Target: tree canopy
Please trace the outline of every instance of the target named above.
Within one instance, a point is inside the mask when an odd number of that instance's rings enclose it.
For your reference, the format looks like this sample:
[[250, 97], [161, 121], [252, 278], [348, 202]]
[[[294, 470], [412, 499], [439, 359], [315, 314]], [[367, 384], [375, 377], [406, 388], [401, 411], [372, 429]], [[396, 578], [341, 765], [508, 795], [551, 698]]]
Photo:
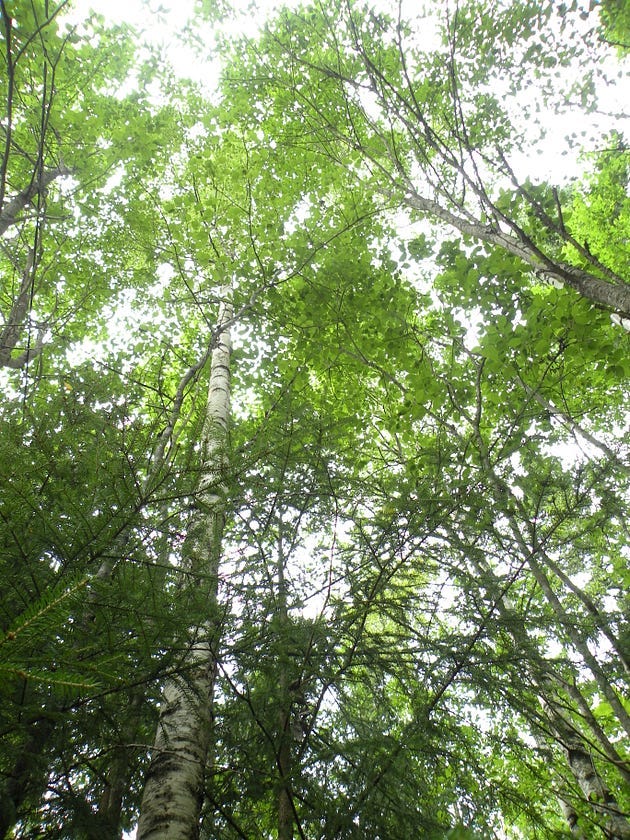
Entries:
[[465, 0], [452, 4], [382, 4], [373, 0], [296, 3], [269, 13], [254, 37], [236, 35], [237, 6], [202, 2], [176, 36], [208, 71], [203, 81], [174, 72], [165, 46], [95, 12], [74, 23], [69, 0], [0, 1], [0, 663], [0, 836], [11, 839], [335, 838], [630, 838], [628, 484], [630, 341], [630, 153], [620, 96], [629, 58], [625, 4]]

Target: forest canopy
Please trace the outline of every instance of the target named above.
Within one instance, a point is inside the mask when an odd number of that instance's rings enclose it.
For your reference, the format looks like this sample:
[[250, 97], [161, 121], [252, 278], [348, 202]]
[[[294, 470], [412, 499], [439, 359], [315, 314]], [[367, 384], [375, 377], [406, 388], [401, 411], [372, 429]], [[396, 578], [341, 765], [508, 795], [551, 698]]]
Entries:
[[15, 840], [233, 840], [336, 840], [630, 838], [630, 601], [629, 597], [630, 151], [624, 102], [630, 33], [627, 5], [620, 1], [458, 0], [449, 3], [322, 0], [257, 11], [227, 2], [196, 2], [189, 19], [146, 1], [141, 26], [59, 0], [0, 0], [0, 835]]

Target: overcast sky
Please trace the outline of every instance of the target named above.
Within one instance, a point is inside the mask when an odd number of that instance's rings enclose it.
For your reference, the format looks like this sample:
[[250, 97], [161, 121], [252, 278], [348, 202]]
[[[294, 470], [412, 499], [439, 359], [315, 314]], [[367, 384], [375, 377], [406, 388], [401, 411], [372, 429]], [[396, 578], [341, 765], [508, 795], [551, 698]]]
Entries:
[[[149, 40], [164, 47], [177, 73], [212, 87], [219, 67], [213, 63], [211, 51], [212, 33], [208, 30], [207, 38], [209, 46], [207, 61], [200, 60], [200, 55], [176, 36], [194, 12], [195, 0], [74, 0], [72, 12], [67, 17], [77, 22], [85, 18], [92, 8], [111, 22], [126, 22], [135, 27]], [[549, 131], [541, 153], [532, 151], [527, 156], [515, 156], [514, 163], [521, 172], [540, 179], [551, 178], [557, 183], [575, 172], [577, 150], [569, 150], [565, 136], [574, 131], [577, 135], [590, 128], [583, 113], [545, 114], [543, 120]], [[259, 0], [254, 4], [244, 0], [230, 0], [230, 6], [243, 10], [238, 22], [233, 25], [235, 32], [254, 36], [261, 23], [276, 3], [272, 0]], [[601, 110], [619, 112], [623, 110], [621, 84], [601, 89], [600, 93], [602, 97]], [[607, 132], [616, 125], [614, 119], [607, 120], [600, 116], [596, 119]], [[203, 30], [197, 21], [194, 31], [203, 37]], [[417, 10], [417, 0], [413, 0], [413, 8]]]

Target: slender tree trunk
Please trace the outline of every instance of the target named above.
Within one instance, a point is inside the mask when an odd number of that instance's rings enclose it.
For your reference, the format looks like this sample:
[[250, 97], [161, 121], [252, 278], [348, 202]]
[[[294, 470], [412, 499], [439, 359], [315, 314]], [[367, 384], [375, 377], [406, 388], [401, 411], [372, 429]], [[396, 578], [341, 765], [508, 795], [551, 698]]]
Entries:
[[568, 639], [582, 657], [598, 685], [604, 696], [608, 701], [619, 723], [630, 737], [630, 717], [603, 669], [580, 634], [574, 619], [566, 613], [547, 576], [538, 561], [534, 552], [525, 553], [525, 548], [524, 553], [533, 576], [554, 612], [558, 620], [559, 625], [565, 632]]
[[[605, 832], [609, 840], [630, 840], [630, 822], [619, 806], [615, 798], [597, 771], [585, 740], [581, 733], [575, 728], [557, 711], [553, 700], [555, 678], [551, 678], [548, 664], [533, 646], [529, 655], [531, 663], [542, 677], [533, 676], [533, 684], [553, 738], [564, 750], [569, 767], [587, 802], [599, 816], [605, 818]], [[519, 617], [513, 609], [506, 594], [501, 592], [501, 587], [489, 564], [475, 562], [476, 567], [486, 580], [492, 581], [495, 592], [497, 609], [505, 620], [505, 625], [517, 643], [522, 645], [522, 640], [528, 638], [527, 630]], [[578, 814], [569, 803], [559, 797], [561, 807], [572, 833], [577, 837], [584, 837], [578, 822]], [[622, 762], [612, 761], [624, 776]]]
[[525, 540], [518, 520], [509, 508], [510, 501], [515, 510], [520, 512], [524, 522], [528, 521], [528, 510], [515, 495], [511, 487], [497, 473], [493, 467], [478, 421], [479, 411], [476, 420], [471, 423], [480, 455], [486, 471], [498, 493], [498, 498], [505, 501], [505, 515], [509, 523], [513, 536], [532, 575], [557, 618], [559, 627], [581, 656], [584, 662], [613, 711], [619, 723], [630, 737], [630, 716], [623, 705], [614, 687], [580, 633], [574, 618], [566, 612], [545, 571], [539, 560], [546, 562], [545, 554], [535, 535], [535, 530], [530, 527], [531, 547]]
[[277, 802], [278, 814], [278, 840], [294, 840], [294, 826], [293, 811], [290, 788], [292, 731], [291, 726], [291, 711], [286, 674], [280, 673], [281, 682], [280, 689], [283, 696], [283, 702], [279, 711], [280, 741], [277, 760], [280, 779]]
[[609, 840], [630, 840], [630, 823], [626, 815], [621, 811], [617, 802], [609, 789], [595, 768], [592, 758], [578, 732], [547, 702], [541, 699], [546, 714], [566, 754], [569, 766], [585, 798], [594, 810], [605, 819], [605, 833]]
[[[99, 801], [99, 813], [103, 827], [103, 840], [107, 837], [120, 838], [121, 834], [120, 826], [124, 794], [128, 787], [131, 773], [129, 744], [137, 742], [142, 708], [146, 701], [146, 689], [140, 685], [128, 695], [124, 721], [120, 734], [120, 744], [113, 753]], [[203, 356], [184, 372], [176, 390], [167, 423], [156, 443], [148, 473], [143, 483], [138, 510], [151, 498], [156, 481], [159, 485], [161, 472], [167, 467], [177, 439], [177, 426], [187, 390], [211, 357], [213, 346], [213, 341]], [[110, 580], [119, 561], [128, 551], [128, 534], [123, 534], [119, 549], [103, 559], [92, 582], [101, 583]], [[87, 628], [94, 619], [98, 593], [94, 586], [89, 585], [87, 601], [88, 607], [84, 620]]]
[[128, 745], [136, 740], [140, 725], [140, 719], [145, 701], [144, 695], [140, 692], [132, 694], [126, 710], [126, 715], [120, 730], [119, 743], [114, 746], [114, 750], [104, 786], [99, 800], [98, 813], [100, 825], [101, 840], [120, 840], [122, 832], [120, 826], [124, 796], [129, 784], [130, 776], [130, 749]]
[[9, 203], [5, 205], [0, 213], [0, 235], [4, 234], [8, 228], [17, 223], [17, 218], [22, 211], [39, 196], [44, 195], [49, 185], [57, 178], [70, 174], [70, 170], [60, 165], [54, 168], [43, 171], [38, 178], [36, 172], [32, 178], [29, 186], [16, 195]]
[[218, 571], [226, 496], [227, 438], [230, 410], [229, 370], [231, 347], [227, 324], [232, 316], [232, 305], [226, 300], [219, 319], [219, 330], [212, 356], [209, 391], [202, 443], [202, 461], [195, 510], [184, 546], [185, 569], [207, 584], [208, 620], [191, 630], [182, 668], [177, 676], [169, 679], [163, 690], [163, 699], [150, 766], [147, 773], [136, 840], [196, 840], [199, 835], [199, 820], [203, 797], [205, 766], [211, 733], [213, 689], [216, 669], [216, 628], [212, 615], [216, 606]]
[[571, 834], [578, 840], [586, 840], [586, 837], [582, 828], [579, 823], [579, 816], [571, 804], [562, 797], [558, 795], [557, 798], [566, 821], [569, 827]]
[[[279, 782], [277, 803], [278, 829], [278, 840], [294, 840], [294, 821], [290, 779], [292, 770], [292, 706], [289, 688], [290, 676], [288, 670], [289, 662], [281, 649], [279, 655], [279, 708], [278, 712], [279, 722], [279, 741], [277, 759]], [[278, 616], [280, 620], [281, 642], [288, 637], [289, 631], [286, 584], [284, 574], [284, 562], [282, 518], [280, 513], [278, 543]]]

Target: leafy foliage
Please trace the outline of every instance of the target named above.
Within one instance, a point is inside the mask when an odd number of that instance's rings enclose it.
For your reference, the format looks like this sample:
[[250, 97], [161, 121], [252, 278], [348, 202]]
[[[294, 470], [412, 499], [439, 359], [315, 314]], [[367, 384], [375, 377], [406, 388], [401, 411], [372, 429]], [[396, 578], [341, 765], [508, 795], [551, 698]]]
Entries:
[[[135, 33], [92, 16], [73, 28], [64, 23], [65, 3], [2, 4], [0, 58], [4, 66], [0, 161], [0, 373], [4, 394], [0, 408], [0, 694], [0, 836], [114, 839], [137, 823], [162, 688], [175, 680], [186, 698], [196, 691], [190, 641], [204, 628], [215, 666], [212, 732], [201, 813], [188, 815], [203, 837], [353, 838], [628, 837], [629, 716], [624, 697], [628, 674], [627, 521], [628, 334], [623, 325], [628, 275], [627, 141], [618, 129], [590, 140], [569, 182], [545, 183], [522, 151], [545, 140], [545, 116], [537, 117], [528, 90], [551, 112], [576, 102], [584, 119], [596, 109], [600, 79], [623, 60], [623, 18], [609, 2], [587, 12], [578, 4], [469, 1], [396, 19], [369, 3], [317, 3], [279, 12], [255, 40], [225, 39], [220, 90], [212, 97], [174, 74], [158, 52], [135, 46]], [[224, 537], [218, 574], [187, 562], [188, 540], [202, 513], [209, 358], [225, 328], [234, 342]], [[227, 328], [217, 326], [224, 286], [231, 284], [234, 314]], [[224, 25], [232, 10], [200, 6], [196, 14]]]

